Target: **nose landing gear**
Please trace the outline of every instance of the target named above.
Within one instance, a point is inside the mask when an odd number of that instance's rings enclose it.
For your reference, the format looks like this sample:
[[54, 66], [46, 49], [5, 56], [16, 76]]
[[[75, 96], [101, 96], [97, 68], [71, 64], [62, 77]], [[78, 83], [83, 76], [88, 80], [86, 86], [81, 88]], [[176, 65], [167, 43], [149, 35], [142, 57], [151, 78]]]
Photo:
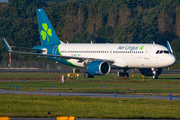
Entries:
[[156, 68], [151, 68], [153, 74], [152, 78], [154, 79], [158, 79], [157, 70]]

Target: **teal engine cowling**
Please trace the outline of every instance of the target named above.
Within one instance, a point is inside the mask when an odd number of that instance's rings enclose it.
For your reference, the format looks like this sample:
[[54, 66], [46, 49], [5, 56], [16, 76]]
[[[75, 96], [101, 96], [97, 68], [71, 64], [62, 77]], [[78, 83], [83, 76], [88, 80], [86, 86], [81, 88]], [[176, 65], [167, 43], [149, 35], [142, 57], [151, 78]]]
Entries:
[[[138, 70], [140, 71], [142, 75], [149, 76], [153, 76], [154, 75], [152, 69], [150, 68], [142, 68]], [[158, 76], [162, 73], [163, 69], [164, 68], [156, 68], [155, 70], [156, 72], [157, 77]]]
[[98, 75], [106, 75], [110, 72], [111, 68], [110, 64], [108, 62], [104, 61], [91, 61], [93, 62], [89, 62], [86, 68], [88, 72], [91, 76]]

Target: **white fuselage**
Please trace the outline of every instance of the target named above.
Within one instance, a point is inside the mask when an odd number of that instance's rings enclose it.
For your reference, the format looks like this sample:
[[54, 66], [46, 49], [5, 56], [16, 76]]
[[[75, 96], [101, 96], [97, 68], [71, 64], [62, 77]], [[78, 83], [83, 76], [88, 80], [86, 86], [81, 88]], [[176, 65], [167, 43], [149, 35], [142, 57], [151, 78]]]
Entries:
[[[169, 53], [168, 49], [165, 47], [161, 45], [155, 44], [108, 44], [84, 44], [80, 43], [82, 44], [62, 44], [58, 45], [60, 54], [66, 56], [76, 56], [92, 58], [108, 60], [114, 61], [115, 62], [111, 64], [111, 68], [113, 69], [126, 68], [160, 68], [169, 66], [175, 63], [176, 59], [173, 54]], [[77, 66], [81, 67], [85, 67], [84, 64], [84, 60], [83, 62], [79, 62], [79, 60], [73, 59], [69, 59], [68, 61]], [[159, 53], [156, 52], [159, 51]]]

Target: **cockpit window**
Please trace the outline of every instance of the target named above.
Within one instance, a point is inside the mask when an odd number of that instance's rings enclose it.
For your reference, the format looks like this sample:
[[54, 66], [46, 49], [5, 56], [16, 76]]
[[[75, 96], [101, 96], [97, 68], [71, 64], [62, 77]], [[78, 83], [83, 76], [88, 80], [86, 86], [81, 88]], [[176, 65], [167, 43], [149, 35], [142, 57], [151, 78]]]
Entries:
[[157, 53], [155, 54], [161, 54], [166, 53], [164, 54], [169, 54], [169, 51], [165, 50], [159, 50], [155, 52]]
[[169, 54], [169, 51], [164, 51], [164, 53]]
[[157, 55], [159, 53], [159, 49], [156, 53]]

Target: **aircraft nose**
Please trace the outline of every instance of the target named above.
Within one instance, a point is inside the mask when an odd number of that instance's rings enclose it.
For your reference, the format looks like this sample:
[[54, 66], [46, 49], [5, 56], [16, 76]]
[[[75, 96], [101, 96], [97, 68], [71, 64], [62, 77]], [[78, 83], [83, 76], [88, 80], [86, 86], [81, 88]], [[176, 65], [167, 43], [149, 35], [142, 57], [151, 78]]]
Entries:
[[167, 61], [169, 65], [173, 65], [176, 61], [176, 57], [175, 56], [171, 54], [171, 55], [166, 58]]

